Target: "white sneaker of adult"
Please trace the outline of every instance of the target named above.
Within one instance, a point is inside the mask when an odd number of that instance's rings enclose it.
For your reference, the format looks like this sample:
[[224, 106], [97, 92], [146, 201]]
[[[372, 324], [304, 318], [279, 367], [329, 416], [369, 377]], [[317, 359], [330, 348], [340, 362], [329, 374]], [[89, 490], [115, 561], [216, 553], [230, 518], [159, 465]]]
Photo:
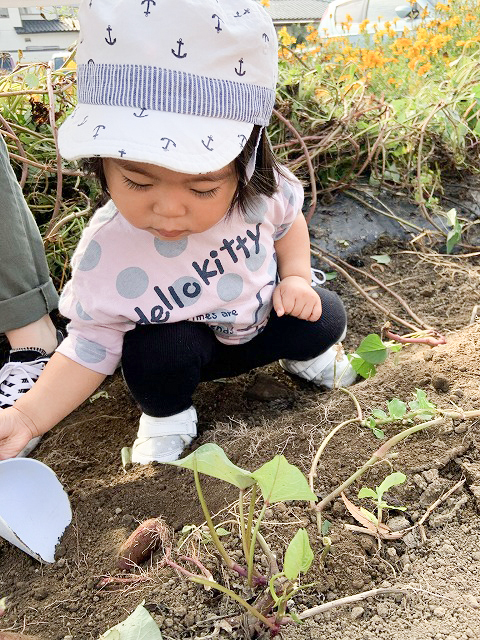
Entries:
[[178, 459], [186, 446], [190, 444], [197, 433], [197, 416], [195, 408], [191, 407], [177, 414], [161, 418], [149, 416], [143, 412], [140, 421], [137, 437], [132, 446], [132, 463], [147, 464], [151, 462], [170, 462]]
[[[40, 375], [48, 361], [49, 357], [45, 351], [41, 349], [32, 348], [13, 350], [10, 353], [10, 358], [0, 370], [0, 410], [10, 407], [15, 403], [17, 399], [31, 388]], [[15, 457], [25, 457], [31, 453], [41, 440], [41, 436], [33, 438]]]
[[329, 348], [327, 351], [312, 359], [304, 361], [288, 360], [280, 360], [280, 364], [285, 370], [320, 386], [324, 386], [330, 389], [341, 386], [345, 387], [352, 385], [355, 381], [357, 374], [352, 367], [343, 349], [341, 342]]

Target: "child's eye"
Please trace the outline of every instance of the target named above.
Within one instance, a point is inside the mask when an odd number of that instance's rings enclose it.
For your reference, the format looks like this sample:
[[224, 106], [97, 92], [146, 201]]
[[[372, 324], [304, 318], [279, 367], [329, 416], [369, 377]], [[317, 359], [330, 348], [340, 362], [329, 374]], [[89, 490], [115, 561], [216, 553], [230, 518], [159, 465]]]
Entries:
[[145, 185], [137, 183], [131, 180], [127, 177], [123, 175], [123, 180], [127, 187], [133, 190], [143, 190], [152, 185], [149, 184], [145, 184]]
[[207, 191], [200, 191], [193, 189], [192, 188], [193, 193], [199, 197], [214, 197], [218, 191], [220, 187], [217, 187]]

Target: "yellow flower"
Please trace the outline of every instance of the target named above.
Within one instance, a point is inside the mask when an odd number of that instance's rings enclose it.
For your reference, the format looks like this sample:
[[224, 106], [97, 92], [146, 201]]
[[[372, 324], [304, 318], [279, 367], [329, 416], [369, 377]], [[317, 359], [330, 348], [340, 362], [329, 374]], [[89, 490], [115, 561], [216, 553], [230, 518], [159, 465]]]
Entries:
[[436, 10], [438, 11], [442, 11], [449, 12], [451, 9], [449, 5], [446, 5], [442, 3], [437, 3], [435, 7]]
[[367, 25], [371, 22], [367, 19], [366, 19], [359, 23], [359, 31], [360, 33], [364, 33], [366, 30]]
[[306, 40], [310, 42], [311, 42], [315, 41], [318, 37], [318, 31], [314, 29], [306, 36]]
[[270, 0], [261, 0], [262, 7], [263, 6], [268, 8], [269, 6], [270, 8]]
[[388, 77], [387, 83], [390, 84], [394, 85], [398, 85], [398, 80], [396, 78], [392, 77], [390, 77], [389, 79]]
[[288, 33], [287, 28], [284, 26], [280, 31], [279, 29], [278, 36], [279, 40], [283, 45], [288, 46], [296, 42], [296, 38], [292, 36]]

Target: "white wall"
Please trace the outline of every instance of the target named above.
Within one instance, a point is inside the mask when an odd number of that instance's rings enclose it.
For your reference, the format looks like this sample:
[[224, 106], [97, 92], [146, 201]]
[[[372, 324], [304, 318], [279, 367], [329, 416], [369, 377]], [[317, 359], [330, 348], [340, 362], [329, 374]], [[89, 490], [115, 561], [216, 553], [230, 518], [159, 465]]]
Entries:
[[[23, 22], [33, 19], [42, 19], [40, 15], [31, 14], [29, 15], [21, 15], [18, 8], [8, 8], [9, 18], [0, 18], [0, 52], [9, 52], [16, 63], [18, 60], [18, 50], [23, 50], [23, 56], [22, 61], [27, 62], [37, 62], [35, 61], [47, 62], [51, 57], [55, 50], [65, 50], [77, 40], [78, 32], [61, 32], [26, 34], [17, 34], [14, 27], [21, 27]], [[55, 19], [57, 16], [54, 11], [45, 9], [44, 15], [49, 19]]]

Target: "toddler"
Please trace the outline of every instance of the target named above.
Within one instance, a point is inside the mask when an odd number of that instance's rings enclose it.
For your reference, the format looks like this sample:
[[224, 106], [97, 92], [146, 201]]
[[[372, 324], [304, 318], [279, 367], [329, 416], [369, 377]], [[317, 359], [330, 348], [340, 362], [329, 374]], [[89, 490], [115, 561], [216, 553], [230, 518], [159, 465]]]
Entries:
[[197, 419], [191, 396], [199, 382], [237, 375], [279, 359], [284, 369], [328, 388], [341, 376], [343, 385], [351, 384], [356, 376], [337, 343], [346, 333], [346, 318], [343, 306], [336, 294], [311, 288], [309, 235], [302, 211], [303, 191], [296, 177], [275, 163], [265, 130], [273, 110], [277, 72], [277, 41], [273, 23], [255, 0], [87, 0], [80, 8], [81, 27], [77, 57], [78, 75], [78, 106], [59, 130], [59, 146], [64, 159], [81, 160], [97, 175], [108, 201], [96, 212], [85, 231], [72, 260], [73, 274], [61, 297], [59, 310], [70, 319], [67, 336], [32, 389], [0, 415], [0, 459], [16, 455], [29, 439], [41, 435], [80, 404], [120, 363], [127, 386], [143, 412], [132, 453], [134, 463], [176, 460], [195, 435]]

